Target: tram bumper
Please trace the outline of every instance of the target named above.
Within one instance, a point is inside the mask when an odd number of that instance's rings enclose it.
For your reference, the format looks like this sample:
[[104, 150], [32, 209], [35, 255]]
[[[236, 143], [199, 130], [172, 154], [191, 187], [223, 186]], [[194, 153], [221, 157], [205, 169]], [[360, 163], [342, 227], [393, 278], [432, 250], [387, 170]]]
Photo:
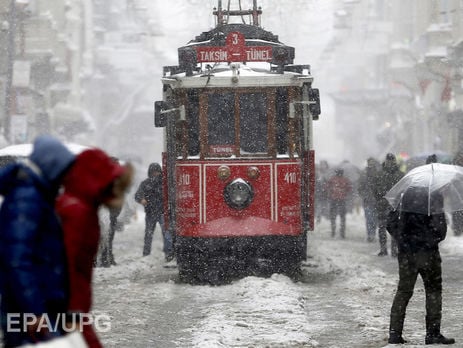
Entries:
[[221, 259], [225, 258], [240, 259], [258, 258], [267, 259], [272, 259], [276, 257], [284, 259], [306, 260], [306, 233], [301, 233], [301, 226], [294, 226], [257, 217], [238, 218], [234, 217], [224, 217], [192, 228], [187, 235], [176, 235], [176, 247], [177, 253], [187, 254], [191, 257], [206, 257], [210, 259]]

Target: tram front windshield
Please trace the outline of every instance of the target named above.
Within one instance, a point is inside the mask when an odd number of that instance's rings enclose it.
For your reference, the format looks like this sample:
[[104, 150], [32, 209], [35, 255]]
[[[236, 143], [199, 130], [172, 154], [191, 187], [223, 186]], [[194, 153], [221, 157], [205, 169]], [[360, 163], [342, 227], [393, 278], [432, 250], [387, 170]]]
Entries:
[[[267, 104], [267, 97], [265, 93], [214, 93], [209, 95], [207, 112], [208, 120], [208, 145], [229, 146], [238, 146], [237, 142], [236, 132], [239, 131], [239, 142], [240, 154], [268, 153], [268, 127]], [[237, 118], [238, 124], [235, 123], [235, 117]], [[237, 114], [235, 106], [239, 108]]]

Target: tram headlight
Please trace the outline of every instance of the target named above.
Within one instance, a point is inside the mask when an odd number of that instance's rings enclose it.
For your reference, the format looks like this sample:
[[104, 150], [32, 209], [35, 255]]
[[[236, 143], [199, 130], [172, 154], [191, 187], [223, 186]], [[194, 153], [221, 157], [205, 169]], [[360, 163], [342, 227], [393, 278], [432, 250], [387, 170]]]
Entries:
[[225, 201], [231, 208], [239, 210], [248, 207], [252, 201], [254, 197], [254, 191], [251, 185], [242, 179], [240, 178], [234, 180], [226, 186], [223, 193]]
[[218, 168], [217, 173], [217, 177], [221, 180], [225, 180], [229, 178], [231, 174], [231, 171], [229, 167], [225, 165], [222, 165]]
[[260, 172], [258, 168], [259, 167], [253, 166], [249, 167], [248, 166], [247, 173], [249, 178], [252, 179], [256, 179], [260, 176]]

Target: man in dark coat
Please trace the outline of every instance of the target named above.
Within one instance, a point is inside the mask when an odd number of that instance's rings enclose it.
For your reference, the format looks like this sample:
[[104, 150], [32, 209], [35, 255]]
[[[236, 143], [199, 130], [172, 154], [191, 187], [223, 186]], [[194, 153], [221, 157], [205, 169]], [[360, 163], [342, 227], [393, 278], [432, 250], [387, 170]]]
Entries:
[[[24, 162], [11, 164], [0, 171], [0, 193], [4, 198], [0, 213], [0, 265], [1, 323], [5, 347], [14, 347], [33, 342], [44, 341], [62, 334], [62, 325], [57, 325], [56, 332], [54, 326], [61, 314], [66, 312], [68, 297], [68, 281], [62, 229], [54, 210], [54, 205], [62, 177], [74, 162], [75, 156], [59, 141], [49, 136], [40, 136], [35, 140], [32, 154]], [[52, 325], [38, 325], [42, 322]]]
[[358, 192], [362, 200], [366, 223], [367, 237], [367, 242], [372, 242], [375, 240], [377, 225], [378, 227], [375, 191], [377, 184], [378, 174], [380, 165], [378, 161], [370, 157], [367, 161], [367, 166], [361, 174], [359, 179]]
[[174, 255], [173, 251], [172, 238], [164, 228], [163, 209], [163, 195], [162, 172], [161, 166], [157, 163], [151, 163], [148, 170], [148, 178], [141, 182], [135, 194], [135, 201], [144, 206], [145, 214], [145, 231], [143, 252], [143, 256], [148, 256], [151, 252], [151, 248], [154, 231], [157, 223], [159, 223], [162, 231], [163, 239], [163, 250], [165, 254], [166, 261], [171, 261]]
[[[443, 211], [443, 198], [441, 194], [437, 193], [431, 196], [432, 211], [440, 213], [429, 215], [410, 212], [398, 212], [389, 216], [388, 225], [388, 230], [398, 242], [399, 281], [397, 291], [393, 301], [390, 317], [389, 344], [405, 344], [402, 334], [407, 306], [413, 293], [418, 274], [422, 277], [426, 296], [426, 331], [425, 344], [455, 344], [455, 339], [447, 338], [441, 334], [442, 300], [442, 280], [441, 259], [438, 245], [446, 236], [447, 227], [445, 215]], [[405, 193], [402, 199], [402, 205], [411, 211], [425, 211], [428, 203], [429, 193], [427, 188], [410, 188]]]
[[[382, 165], [382, 168], [378, 174], [377, 184], [375, 188], [375, 194], [377, 207], [378, 221], [378, 230], [380, 249], [378, 256], [384, 256], [388, 255], [387, 244], [387, 237], [386, 224], [388, 215], [392, 208], [384, 196], [404, 175], [400, 170], [394, 154], [388, 153], [385, 160]], [[391, 256], [397, 256], [397, 245], [393, 237], [391, 238]]]

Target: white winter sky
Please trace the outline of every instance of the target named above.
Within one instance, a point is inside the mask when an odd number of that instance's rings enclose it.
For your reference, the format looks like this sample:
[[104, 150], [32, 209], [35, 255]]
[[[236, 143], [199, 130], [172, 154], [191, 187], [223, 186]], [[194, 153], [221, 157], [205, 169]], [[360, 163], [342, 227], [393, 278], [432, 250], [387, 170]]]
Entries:
[[[331, 38], [333, 6], [331, 0], [288, 0], [284, 3], [278, 0], [259, 0], [258, 5], [262, 7], [261, 26], [279, 36], [280, 41], [296, 48], [295, 64], [311, 64], [316, 71], [315, 63], [319, 58], [321, 52]], [[163, 29], [162, 33], [167, 41], [160, 45], [172, 51], [171, 63], [177, 62], [176, 48], [185, 44], [203, 31], [207, 31], [215, 26], [215, 18], [212, 14], [213, 8], [217, 6], [217, 0], [172, 0], [168, 2], [149, 2], [152, 16], [161, 21]], [[242, 1], [243, 8], [252, 7], [252, 0]], [[236, 8], [238, 1], [232, 1], [231, 9]], [[223, 1], [223, 6], [227, 7], [227, 1]]]

